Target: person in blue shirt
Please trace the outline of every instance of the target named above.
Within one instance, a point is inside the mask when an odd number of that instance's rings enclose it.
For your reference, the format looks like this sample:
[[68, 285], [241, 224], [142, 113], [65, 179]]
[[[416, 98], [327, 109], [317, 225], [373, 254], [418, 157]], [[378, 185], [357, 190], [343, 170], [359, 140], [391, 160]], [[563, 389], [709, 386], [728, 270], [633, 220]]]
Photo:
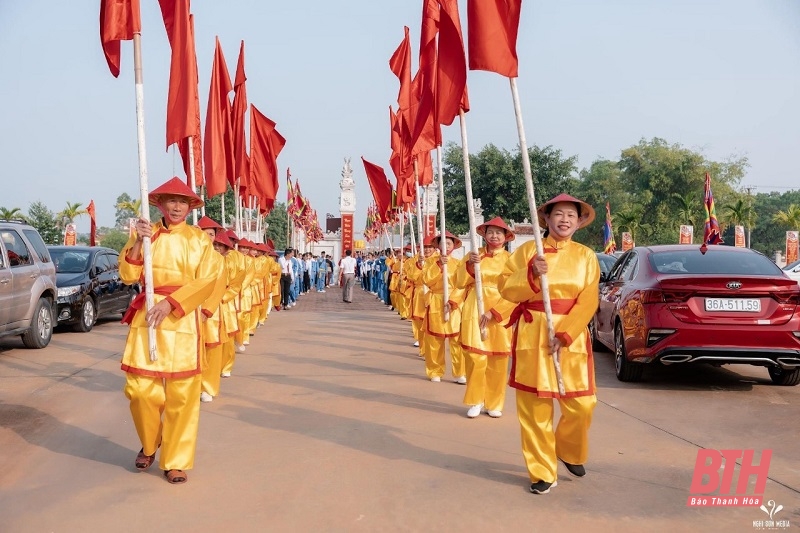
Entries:
[[293, 271], [294, 275], [292, 289], [290, 293], [291, 306], [295, 305], [300, 293], [300, 289], [302, 282], [302, 264], [300, 259], [296, 257], [297, 251], [295, 249], [295, 255], [291, 258]]
[[310, 290], [316, 288], [316, 280], [318, 272], [318, 262], [317, 258], [313, 256], [309, 252], [309, 266]]
[[326, 259], [326, 252], [322, 251], [320, 256], [318, 260], [317, 271], [317, 291], [324, 293], [326, 288], [327, 282], [328, 265]]

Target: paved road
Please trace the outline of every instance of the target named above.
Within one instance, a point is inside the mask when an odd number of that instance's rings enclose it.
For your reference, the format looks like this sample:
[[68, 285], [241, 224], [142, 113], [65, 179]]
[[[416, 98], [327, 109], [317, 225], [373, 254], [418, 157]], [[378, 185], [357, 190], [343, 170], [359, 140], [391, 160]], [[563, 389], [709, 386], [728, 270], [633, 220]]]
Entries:
[[295, 309], [274, 313], [237, 361], [233, 377], [223, 381], [222, 396], [203, 406], [196, 466], [185, 486], [170, 486], [156, 467], [145, 473], [136, 472], [132, 464], [139, 447], [130, 418], [118, 364], [127, 329], [115, 322], [100, 323], [90, 334], [60, 332], [46, 350], [25, 350], [17, 340], [0, 340], [0, 532], [171, 531], [649, 531], [755, 531], [753, 521], [769, 518], [758, 508], [686, 508], [698, 448], [774, 450], [765, 496], [784, 507], [774, 519], [789, 519], [793, 531], [800, 525], [800, 387], [772, 387], [764, 370], [742, 366], [722, 368], [665, 367], [638, 385], [617, 382], [610, 354], [597, 354], [598, 404], [591, 433], [592, 451], [585, 479], [572, 479], [562, 467], [558, 486], [549, 495], [531, 495], [522, 461], [512, 391], [501, 419], [466, 419], [462, 387], [451, 382], [429, 383], [411, 344], [410, 325], [359, 289], [352, 305], [341, 303], [341, 291], [332, 287], [327, 293], [304, 295]]

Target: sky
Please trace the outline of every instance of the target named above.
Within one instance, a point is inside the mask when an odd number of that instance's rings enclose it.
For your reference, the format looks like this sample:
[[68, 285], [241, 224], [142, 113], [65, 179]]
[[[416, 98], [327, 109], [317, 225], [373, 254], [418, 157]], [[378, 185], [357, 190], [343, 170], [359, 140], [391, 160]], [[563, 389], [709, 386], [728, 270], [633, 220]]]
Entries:
[[[800, 3], [795, 0], [524, 0], [519, 33], [519, 88], [528, 144], [550, 145], [578, 158], [579, 169], [599, 158], [618, 159], [620, 151], [645, 138], [659, 137], [702, 152], [712, 160], [746, 155], [751, 165], [742, 183], [760, 192], [800, 188], [797, 155], [800, 144]], [[389, 169], [388, 105], [396, 105], [398, 81], [388, 69], [388, 59], [402, 40], [404, 24], [410, 27], [415, 69], [423, 0], [194, 0], [193, 5], [200, 84], [201, 113], [205, 116], [215, 35], [220, 37], [230, 73], [234, 75], [240, 39], [245, 41], [248, 100], [273, 120], [288, 142], [277, 162], [283, 176], [288, 166], [320, 218], [338, 212], [339, 182], [344, 158], [351, 158], [357, 194], [356, 230], [362, 229], [371, 196], [360, 156]], [[38, 200], [57, 213], [69, 202], [95, 201], [99, 226], [114, 226], [115, 200], [122, 192], [138, 197], [138, 171], [132, 42], [122, 42], [122, 75], [113, 79], [106, 65], [99, 40], [99, 0], [0, 0], [0, 94], [5, 102], [0, 115], [0, 206], [25, 210]], [[170, 52], [157, 0], [141, 0], [147, 168], [151, 190], [181, 171], [179, 154], [165, 150], [165, 118]], [[518, 140], [508, 81], [495, 73], [469, 72], [470, 110], [466, 117], [470, 151], [476, 152], [489, 143], [514, 151]], [[444, 141], [461, 142], [457, 124], [443, 129]], [[466, 0], [458, 0], [466, 33]], [[88, 217], [79, 218], [78, 231], [88, 231]], [[285, 182], [280, 180], [279, 200], [285, 200]]]

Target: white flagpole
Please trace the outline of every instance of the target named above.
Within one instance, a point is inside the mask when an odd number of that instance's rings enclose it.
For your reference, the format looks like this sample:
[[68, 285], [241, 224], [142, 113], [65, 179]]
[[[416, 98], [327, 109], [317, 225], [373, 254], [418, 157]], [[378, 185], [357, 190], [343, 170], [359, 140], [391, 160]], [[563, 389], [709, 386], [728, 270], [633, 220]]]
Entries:
[[[419, 184], [418, 157], [414, 157], [414, 164], [415, 185], [416, 199], [417, 232], [419, 245], [418, 249], [421, 249], [424, 241], [422, 225], [422, 216], [421, 203], [422, 199], [420, 193], [421, 189]], [[414, 254], [417, 255], [417, 247], [415, 247]], [[413, 235], [413, 228], [412, 230], [412, 237]]]
[[[544, 258], [543, 248], [537, 210], [530, 162], [524, 128], [519, 97], [515, 78], [509, 78], [518, 131], [520, 148], [529, 207], [531, 215], [537, 254]], [[550, 300], [548, 280], [544, 273], [540, 276], [540, 280], [549, 338], [551, 343], [555, 337], [554, 325]], [[564, 396], [565, 392], [560, 362], [559, 353], [552, 354], [560, 394]]]
[[[146, 153], [145, 141], [143, 91], [143, 79], [141, 49], [141, 33], [135, 33], [133, 37], [136, 111], [140, 193], [141, 199], [141, 218], [149, 223], [149, 194]], [[149, 311], [154, 305], [154, 295], [151, 248], [151, 241], [150, 237], [143, 237], [143, 266], [145, 281], [145, 294], [146, 310]], [[154, 326], [148, 326], [148, 343], [150, 360], [154, 362], [158, 360], [155, 331]]]
[[[192, 136], [188, 136], [188, 141], [189, 171], [189, 176], [191, 183], [191, 188], [194, 193], [197, 193], [196, 180], [196, 175], [195, 168], [193, 144], [194, 140]], [[197, 215], [198, 210], [196, 207], [192, 212], [193, 225], [197, 225], [198, 216]]]
[[[464, 111], [460, 109], [459, 113], [462, 144], [462, 150], [465, 184], [465, 188], [467, 200], [467, 209], [469, 224], [469, 233], [472, 252], [479, 254], [479, 250], [476, 229], [472, 186], [469, 156], [465, 115]], [[479, 322], [484, 313], [484, 306], [482, 288], [482, 282], [480, 272], [480, 263], [473, 264], [474, 270], [475, 288]], [[486, 340], [487, 333], [485, 328], [480, 328], [480, 331], [482, 340]]]
[[226, 227], [225, 204], [225, 194], [224, 192], [221, 196], [221, 216], [222, 220], [220, 222], [223, 227]]
[[412, 255], [417, 255], [417, 246], [414, 229], [414, 216], [412, 216], [410, 212], [408, 217], [409, 221], [410, 242], [412, 249]]
[[235, 215], [236, 219], [235, 222], [236, 232], [240, 239], [244, 237], [242, 236], [241, 213], [241, 203], [239, 193], [240, 179], [235, 180], [234, 197], [236, 203], [235, 208]]
[[[445, 236], [446, 232], [445, 209], [443, 179], [441, 146], [437, 146], [438, 185], [439, 189], [440, 225], [440, 252], [443, 258], [446, 256], [446, 240]], [[443, 301], [446, 306], [449, 300], [449, 282], [447, 264], [442, 261], [443, 289]], [[449, 321], [450, 317], [449, 310], [445, 310], [444, 317], [444, 321]]]

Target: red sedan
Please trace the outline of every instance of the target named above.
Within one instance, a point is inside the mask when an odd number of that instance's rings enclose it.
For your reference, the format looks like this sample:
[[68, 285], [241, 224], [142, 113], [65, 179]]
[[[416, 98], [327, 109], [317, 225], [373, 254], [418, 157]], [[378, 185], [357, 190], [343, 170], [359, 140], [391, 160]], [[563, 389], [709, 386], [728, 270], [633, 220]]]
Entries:
[[621, 257], [601, 283], [599, 308], [594, 318], [594, 342], [614, 351], [617, 378], [622, 381], [640, 381], [645, 364], [659, 362], [664, 365], [702, 363], [721, 364], [748, 364], [766, 367], [773, 382], [780, 385], [797, 385], [800, 381], [800, 288], [796, 281], [790, 279], [768, 258], [750, 249], [711, 245], [703, 255], [698, 245], [661, 245], [635, 248]]

